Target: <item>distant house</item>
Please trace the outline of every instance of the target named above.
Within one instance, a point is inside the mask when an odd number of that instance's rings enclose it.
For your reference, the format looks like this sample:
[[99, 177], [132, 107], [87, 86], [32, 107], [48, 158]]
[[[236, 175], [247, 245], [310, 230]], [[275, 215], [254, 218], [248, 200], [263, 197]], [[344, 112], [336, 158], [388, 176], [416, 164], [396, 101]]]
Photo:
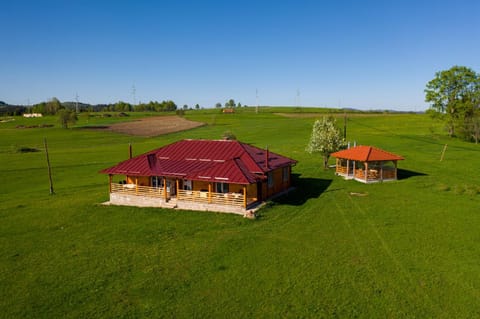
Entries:
[[121, 205], [164, 207], [198, 210], [206, 210], [242, 213], [264, 200], [288, 190], [291, 186], [291, 167], [297, 163], [295, 160], [234, 140], [182, 140], [129, 159], [99, 172], [109, 175], [110, 203]]
[[40, 113], [25, 113], [24, 112], [23, 117], [28, 118], [35, 118], [42, 117], [42, 114]]
[[333, 153], [330, 155], [336, 158], [336, 174], [342, 176], [346, 179], [354, 179], [361, 182], [368, 183], [393, 180], [397, 180], [397, 161], [405, 159], [402, 157], [397, 155], [372, 146], [358, 146]]
[[233, 108], [224, 108], [222, 111], [222, 113], [230, 114], [235, 113], [235, 109]]

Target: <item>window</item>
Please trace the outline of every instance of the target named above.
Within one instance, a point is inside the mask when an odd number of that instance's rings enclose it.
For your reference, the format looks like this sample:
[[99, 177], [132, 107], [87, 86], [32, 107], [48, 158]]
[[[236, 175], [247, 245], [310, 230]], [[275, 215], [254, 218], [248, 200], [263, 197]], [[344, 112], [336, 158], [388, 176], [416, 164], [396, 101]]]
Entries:
[[190, 180], [184, 180], [183, 189], [186, 190], [192, 190], [192, 181]]
[[271, 188], [275, 185], [274, 184], [273, 172], [268, 172], [267, 177], [267, 183], [269, 188]]
[[217, 193], [228, 193], [229, 191], [229, 184], [225, 183], [215, 183], [215, 188]]
[[151, 183], [152, 187], [157, 188], [163, 187], [163, 178], [158, 176], [152, 176], [151, 179]]
[[289, 180], [289, 167], [284, 167], [282, 170], [282, 176], [283, 182], [288, 182]]

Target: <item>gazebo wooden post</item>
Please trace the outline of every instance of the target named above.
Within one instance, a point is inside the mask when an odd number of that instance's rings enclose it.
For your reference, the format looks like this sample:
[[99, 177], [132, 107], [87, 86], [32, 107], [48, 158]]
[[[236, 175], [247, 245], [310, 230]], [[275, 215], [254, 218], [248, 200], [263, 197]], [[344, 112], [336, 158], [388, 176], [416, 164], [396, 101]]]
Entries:
[[349, 175], [349, 166], [350, 164], [348, 158], [347, 160], [346, 175], [347, 178]]
[[112, 178], [113, 178], [112, 174], [109, 174], [109, 193], [112, 193]]
[[381, 161], [380, 164], [380, 179], [383, 183], [383, 163], [385, 162]]
[[368, 162], [363, 163], [365, 164], [365, 181], [367, 184], [368, 180]]
[[138, 194], [138, 177], [135, 177], [135, 189], [137, 196]]
[[394, 168], [395, 166], [394, 175], [395, 173], [394, 177], [396, 181], [397, 179], [397, 161], [395, 160], [396, 161], [392, 161], [394, 162]]
[[166, 203], [167, 200], [167, 186], [166, 179], [167, 178], [163, 177], [164, 193], [164, 199]]
[[356, 169], [355, 161], [353, 161], [353, 179], [355, 179]]
[[211, 203], [212, 201], [212, 185], [211, 181], [208, 185], [208, 203]]
[[244, 198], [243, 203], [243, 205], [246, 210], [247, 206], [247, 188], [244, 184], [243, 191]]
[[336, 169], [336, 172], [338, 175], [339, 171], [339, 160], [340, 159], [336, 158], [336, 167], [335, 165]]

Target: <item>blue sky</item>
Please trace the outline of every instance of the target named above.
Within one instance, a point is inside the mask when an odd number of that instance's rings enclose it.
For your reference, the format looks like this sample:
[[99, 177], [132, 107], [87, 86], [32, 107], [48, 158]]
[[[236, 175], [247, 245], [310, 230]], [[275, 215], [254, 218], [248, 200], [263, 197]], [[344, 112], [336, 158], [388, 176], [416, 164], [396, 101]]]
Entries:
[[346, 1], [208, 1], [80, 1], [40, 1], [4, 0], [0, 6], [0, 75], [0, 100], [14, 104], [38, 103], [55, 96], [62, 101], [74, 101], [77, 93], [80, 101], [95, 104], [122, 101], [133, 102], [132, 85], [137, 102], [172, 99], [178, 105], [212, 107], [217, 102], [223, 103], [230, 98], [247, 105], [256, 105], [256, 89], [260, 105], [298, 105], [373, 109], [422, 110], [428, 107], [424, 100], [424, 86], [437, 72], [455, 65], [465, 65], [480, 73], [480, 0], [435, 1]]

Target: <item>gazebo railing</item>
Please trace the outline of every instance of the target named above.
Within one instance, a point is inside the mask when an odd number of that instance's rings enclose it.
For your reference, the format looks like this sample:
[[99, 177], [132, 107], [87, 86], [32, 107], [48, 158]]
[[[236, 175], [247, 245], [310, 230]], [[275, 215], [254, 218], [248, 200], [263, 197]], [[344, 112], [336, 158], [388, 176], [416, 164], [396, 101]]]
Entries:
[[[382, 170], [378, 169], [368, 169], [367, 174], [367, 180], [380, 180], [395, 179], [396, 176], [394, 168], [383, 168]], [[363, 169], [356, 169], [355, 172], [355, 177], [356, 179], [365, 180], [365, 170]]]

